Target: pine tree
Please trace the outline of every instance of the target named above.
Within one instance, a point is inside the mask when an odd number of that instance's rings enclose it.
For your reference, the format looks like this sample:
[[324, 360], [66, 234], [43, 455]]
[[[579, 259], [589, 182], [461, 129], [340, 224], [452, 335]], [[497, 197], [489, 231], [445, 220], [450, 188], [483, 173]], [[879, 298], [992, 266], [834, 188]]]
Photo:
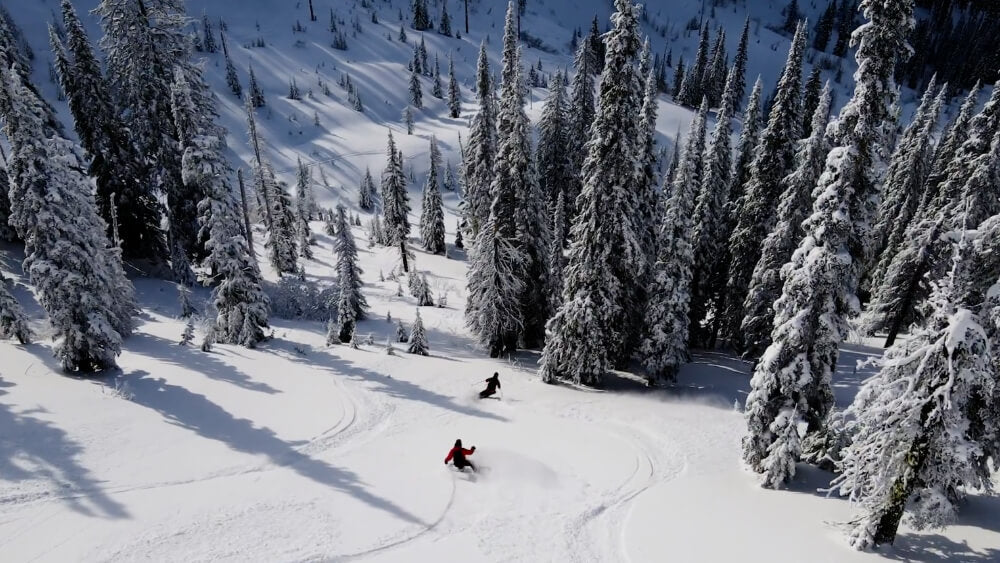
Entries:
[[603, 73], [606, 62], [606, 54], [607, 48], [599, 30], [597, 17], [596, 14], [592, 21], [590, 30], [586, 38], [585, 42], [589, 43], [589, 48], [588, 50], [591, 60], [588, 66], [591, 73], [596, 75]]
[[590, 137], [591, 128], [596, 116], [596, 109], [593, 74], [590, 66], [592, 59], [590, 42], [584, 40], [575, 54], [575, 73], [572, 83], [572, 91], [569, 103], [569, 126], [568, 151], [571, 161], [571, 172], [573, 180], [566, 195], [566, 205], [567, 223], [571, 223], [576, 214], [576, 202], [582, 188], [582, 170], [584, 161], [588, 153], [586, 145]]
[[[939, 147], [916, 214], [894, 256], [888, 257], [888, 266], [878, 265], [875, 272], [872, 298], [863, 322], [865, 331], [888, 330], [886, 345], [891, 346], [899, 332], [909, 324], [922, 320], [923, 316], [918, 305], [925, 300], [930, 290], [925, 279], [928, 273], [945, 263], [942, 235], [963, 226], [955, 221], [955, 213], [970, 212], [983, 218], [988, 215], [989, 205], [968, 209], [972, 201], [966, 200], [966, 185], [975, 173], [979, 159], [990, 151], [989, 143], [1000, 127], [1000, 82], [994, 86], [991, 97], [980, 113], [970, 118], [975, 96], [970, 94], [962, 108], [956, 123]], [[970, 224], [979, 223], [969, 217]]]
[[500, 95], [497, 116], [497, 151], [490, 192], [494, 196], [489, 215], [496, 228], [494, 235], [512, 241], [523, 257], [521, 269], [514, 273], [522, 278], [520, 285], [524, 290], [519, 297], [520, 316], [522, 323], [521, 339], [527, 347], [533, 347], [541, 342], [549, 312], [544, 290], [546, 284], [549, 236], [547, 201], [537, 182], [531, 142], [530, 123], [524, 109], [523, 81], [516, 29], [516, 7], [512, 0], [508, 6], [507, 20], [505, 26]]
[[437, 149], [436, 139], [432, 138], [431, 150], [430, 169], [423, 193], [420, 229], [421, 237], [424, 249], [433, 254], [444, 254], [446, 250], [445, 241], [445, 231], [442, 199], [438, 181], [438, 171], [440, 155], [435, 156]]
[[732, 72], [734, 76], [733, 79], [732, 91], [733, 99], [729, 101], [735, 114], [741, 110], [746, 87], [746, 70], [748, 59], [748, 49], [750, 26], [749, 16], [747, 17], [741, 35], [738, 48], [734, 59]]
[[565, 86], [562, 74], [557, 72], [553, 79], [538, 126], [538, 144], [536, 160], [538, 171], [538, 180], [539, 186], [549, 205], [553, 205], [559, 194], [572, 190], [571, 184], [574, 180], [571, 168], [571, 156], [568, 151], [569, 145], [569, 120]]
[[495, 358], [515, 349], [517, 336], [522, 327], [518, 298], [524, 290], [518, 272], [524, 265], [523, 255], [510, 239], [499, 235], [499, 226], [495, 216], [491, 213], [478, 235], [474, 237], [470, 255], [467, 286], [466, 323], [482, 344], [488, 348], [490, 356]]
[[936, 83], [936, 77], [932, 77], [913, 119], [901, 136], [891, 158], [886, 172], [877, 218], [872, 230], [876, 240], [872, 246], [872, 257], [878, 259], [887, 248], [894, 229], [904, 231], [915, 213], [927, 175], [933, 140], [932, 134], [944, 102], [944, 93], [947, 85], [939, 90]]
[[224, 55], [226, 71], [226, 81], [232, 92], [237, 98], [242, 99], [243, 92], [243, 88], [235, 67], [230, 57], [225, 34], [220, 32], [220, 37]]
[[383, 204], [383, 227], [386, 235], [385, 244], [389, 246], [397, 246], [409, 236], [410, 228], [408, 216], [410, 211], [409, 200], [406, 188], [406, 179], [403, 169], [401, 152], [397, 151], [394, 139], [390, 130], [388, 138], [387, 157], [387, 165], [383, 172], [381, 182], [381, 197]]
[[214, 53], [218, 50], [214, 35], [212, 24], [208, 16], [203, 14], [202, 21], [202, 33], [203, 31], [202, 45], [205, 51], [209, 53]]
[[412, 135], [414, 131], [414, 121], [412, 109], [410, 105], [407, 105], [404, 109], [402, 114], [402, 118], [405, 125], [406, 129], [408, 135]]
[[940, 527], [952, 520], [967, 489], [992, 489], [989, 474], [980, 472], [991, 450], [988, 437], [1000, 434], [997, 418], [986, 418], [986, 427], [975, 430], [977, 419], [969, 413], [998, 409], [992, 392], [996, 384], [994, 358], [983, 321], [961, 298], [960, 289], [969, 258], [962, 255], [960, 243], [950, 275], [938, 284], [929, 302], [933, 312], [927, 327], [887, 351], [880, 363], [881, 371], [865, 383], [847, 413], [854, 416], [855, 435], [841, 462], [842, 472], [833, 485], [862, 509], [850, 536], [850, 543], [859, 550], [893, 542], [905, 510], [913, 510], [910, 520], [915, 528]]
[[438, 64], [437, 58], [435, 55], [435, 71], [433, 76], [432, 91], [432, 96], [438, 99], [444, 99], [444, 95], [443, 90], [440, 79], [439, 65]]
[[790, 1], [784, 12], [785, 16], [785, 20], [782, 29], [785, 33], [795, 33], [800, 22], [800, 14], [798, 4], [798, 0], [790, 0]]
[[17, 68], [1, 72], [7, 106], [5, 130], [12, 152], [9, 162], [11, 214], [10, 222], [25, 243], [24, 270], [34, 286], [39, 302], [48, 314], [56, 343], [54, 353], [66, 371], [91, 371], [113, 367], [123, 339], [132, 332], [132, 317], [137, 309], [132, 288], [113, 249], [109, 247], [105, 226], [97, 212], [88, 179], [79, 169], [75, 155], [76, 148], [45, 125], [46, 109], [34, 92], [26, 86]]
[[438, 32], [443, 35], [448, 37], [452, 36], [450, 17], [447, 10], [447, 1], [443, 0], [442, 5], [441, 14], [438, 27]]
[[680, 103], [680, 94], [686, 72], [683, 56], [681, 56], [678, 61], [678, 65], [675, 69], [673, 79], [673, 86], [671, 92], [671, 94], [675, 102]]
[[370, 211], [374, 209], [375, 204], [374, 199], [375, 193], [375, 187], [374, 182], [368, 167], [366, 167], [365, 175], [362, 180], [359, 187], [359, 204], [360, 208], [366, 211]]
[[421, 83], [418, 75], [418, 71], [414, 68], [411, 72], [409, 82], [409, 100], [411, 105], [418, 109], [423, 108]]
[[202, 254], [201, 242], [198, 237], [197, 204], [204, 194], [189, 191], [181, 179], [181, 153], [179, 149], [177, 132], [174, 128], [170, 95], [175, 69], [179, 67], [192, 88], [192, 101], [196, 104], [199, 127], [206, 127], [215, 117], [210, 91], [202, 79], [202, 70], [188, 58], [189, 42], [183, 27], [188, 23], [181, 0], [157, 0], [143, 3], [103, 0], [95, 11], [100, 18], [105, 33], [102, 44], [106, 53], [107, 76], [112, 91], [116, 93], [119, 115], [127, 116], [125, 122], [139, 153], [148, 165], [146, 185], [153, 186], [165, 195], [169, 230], [168, 247], [175, 277], [179, 281], [190, 281], [193, 277], [188, 262], [190, 257]]
[[717, 35], [716, 41], [709, 59], [710, 62], [702, 79], [702, 91], [704, 95], [709, 101], [710, 107], [718, 107], [721, 103], [721, 99], [724, 88], [727, 75], [727, 56], [725, 48], [725, 43], [726, 35], [724, 29], [720, 28]]
[[785, 190], [780, 199], [776, 225], [763, 242], [761, 256], [754, 270], [744, 305], [745, 315], [741, 325], [746, 353], [752, 357], [759, 357], [770, 344], [774, 318], [774, 304], [780, 296], [782, 288], [781, 268], [789, 261], [803, 235], [802, 223], [806, 218], [812, 194], [823, 168], [829, 148], [825, 133], [831, 102], [830, 86], [828, 82], [820, 95], [819, 103], [813, 111], [813, 119], [810, 125], [811, 135], [799, 145], [796, 170], [784, 179]]
[[461, 91], [455, 73], [453, 56], [449, 55], [449, 60], [448, 73], [449, 77], [448, 82], [448, 98], [449, 116], [455, 119], [459, 118], [461, 113]]
[[753, 268], [760, 256], [761, 243], [774, 224], [774, 205], [781, 193], [781, 181], [791, 170], [794, 164], [794, 150], [801, 123], [800, 115], [801, 73], [805, 44], [805, 26], [800, 24], [790, 49], [784, 70], [779, 82], [767, 125], [762, 132], [750, 170], [749, 179], [741, 198], [736, 204], [736, 219], [729, 243], [731, 260], [727, 276], [725, 318], [723, 322], [723, 333], [738, 349], [742, 349], [739, 327], [744, 315], [743, 306]]
[[92, 48], [83, 26], [70, 2], [63, 0], [62, 7], [68, 53], [63, 48], [62, 44], [50, 29], [50, 37], [55, 55], [55, 64], [62, 88], [66, 93], [80, 143], [89, 156], [88, 174], [95, 179], [97, 187], [95, 197], [99, 213], [108, 225], [112, 225], [112, 207], [116, 216], [124, 256], [165, 263], [168, 256], [163, 235], [159, 228], [161, 211], [154, 193], [145, 187], [148, 173], [143, 157], [137, 153], [126, 129], [118, 116], [109, 86], [102, 73], [101, 65]]
[[198, 203], [199, 223], [207, 254], [203, 265], [211, 275], [208, 281], [214, 284], [213, 299], [216, 315], [210, 331], [214, 341], [252, 348], [265, 338], [264, 329], [268, 328], [268, 316], [269, 300], [262, 287], [263, 283], [256, 259], [252, 253], [242, 228], [243, 216], [229, 183], [232, 172], [226, 160], [222, 138], [200, 132], [188, 141], [182, 160], [183, 179], [186, 183], [197, 184], [206, 197]]
[[548, 265], [549, 271], [549, 284], [547, 298], [552, 309], [557, 311], [561, 306], [563, 279], [566, 262], [564, 251], [565, 245], [567, 222], [565, 208], [565, 194], [560, 192], [557, 198], [552, 220], [552, 240], [550, 246], [550, 256]]
[[666, 206], [661, 225], [658, 260], [655, 264], [650, 303], [647, 308], [645, 333], [640, 348], [640, 355], [650, 384], [674, 381], [681, 365], [689, 360], [688, 348], [690, 287], [695, 256], [693, 247], [695, 200], [701, 187], [700, 162], [704, 156], [708, 103], [706, 98], [689, 131], [686, 144]]
[[802, 127], [802, 137], [807, 138], [811, 136], [815, 110], [819, 104], [822, 86], [820, 69], [815, 66], [804, 86], [802, 100], [802, 116], [804, 120]]
[[361, 279], [362, 270], [357, 266], [357, 249], [347, 216], [346, 210], [342, 205], [338, 205], [336, 210], [335, 223], [335, 236], [334, 249], [337, 254], [337, 262], [336, 266], [338, 278], [339, 292], [337, 303], [337, 319], [338, 337], [341, 343], [349, 343], [356, 330], [356, 322], [365, 318], [368, 304], [361, 290], [363, 283]]
[[423, 31], [431, 28], [431, 22], [427, 7], [425, 0], [413, 0], [412, 9], [412, 24], [413, 28], [419, 31]]
[[494, 104], [492, 83], [485, 40], [480, 46], [477, 70], [476, 93], [480, 111], [474, 116], [470, 126], [470, 139], [464, 155], [465, 181], [465, 220], [473, 236], [477, 235], [488, 220], [492, 197], [490, 193], [490, 186], [497, 147], [496, 130], [496, 109]]
[[253, 108], [260, 108], [266, 106], [266, 101], [263, 92], [258, 83], [251, 64], [248, 68], [249, 78], [249, 98]]
[[412, 354], [417, 354], [425, 356], [429, 355], [429, 348], [423, 322], [418, 308], [412, 329], [409, 336], [407, 351]]
[[814, 32], [813, 48], [824, 53], [828, 45], [832, 34], [836, 16], [836, 0], [830, 0], [829, 4], [817, 22]]
[[794, 475], [799, 433], [786, 430], [805, 423], [808, 437], [820, 431], [833, 403], [831, 381], [838, 357], [838, 349], [847, 331], [847, 316], [858, 313], [856, 292], [867, 249], [877, 192], [873, 180], [882, 134], [895, 88], [891, 75], [906, 46], [905, 38], [911, 28], [912, 0], [862, 0], [861, 7], [869, 23], [856, 30], [858, 71], [854, 96], [844, 107], [830, 131], [832, 148], [816, 187], [812, 215], [802, 224], [805, 235], [785, 269], [782, 297], [776, 302], [772, 342], [756, 367], [747, 401], [748, 436], [744, 440], [744, 460], [756, 471], [765, 473], [764, 486], [776, 487]]
[[295, 216], [295, 227], [296, 239], [300, 255], [308, 260], [314, 258], [310, 246], [315, 243], [309, 224], [311, 217], [311, 192], [312, 178], [309, 168], [302, 163], [299, 157], [296, 190], [296, 197], [294, 210]]
[[31, 340], [31, 333], [27, 317], [20, 305], [6, 287], [7, 280], [0, 273], [0, 337], [5, 339], [16, 338], [20, 344], [29, 344]]
[[291, 206], [288, 196], [280, 186], [277, 180], [271, 163], [263, 159], [261, 146], [262, 142], [257, 130], [255, 113], [251, 98], [247, 98], [245, 105], [249, 130], [249, 140], [255, 155], [253, 166], [254, 189], [260, 201], [268, 234], [267, 243], [269, 263], [278, 273], [294, 273], [298, 270], [295, 243], [294, 219], [291, 214]]
[[0, 241], [9, 242], [14, 242], [17, 238], [17, 234], [15, 230], [9, 222], [9, 218], [11, 213], [11, 203], [9, 197], [9, 189], [6, 187], [10, 185], [9, 176], [6, 167], [7, 163], [3, 162], [0, 166], [0, 195]]
[[838, 57], [844, 57], [851, 43], [851, 33], [854, 26], [855, 0], [842, 0], [837, 25], [837, 39], [833, 50], [833, 54]]
[[677, 97], [679, 103], [689, 106], [698, 105], [704, 95], [703, 84], [704, 77], [709, 68], [710, 63], [709, 56], [709, 32], [707, 22], [702, 28], [697, 52], [694, 64], [685, 72]]
[[718, 259], [726, 256], [725, 248], [728, 242], [727, 219], [727, 210], [730, 200], [731, 176], [731, 143], [734, 90], [736, 86], [736, 66], [729, 71], [724, 92], [719, 96], [722, 101], [711, 143], [704, 155], [704, 171], [695, 192], [696, 196], [693, 219], [694, 230], [691, 240], [695, 259], [690, 286], [690, 328], [689, 341], [693, 346], [706, 347], [715, 339], [714, 326], [707, 326], [703, 323], [711, 310], [714, 317], [719, 317], [719, 296], [723, 293], [726, 264]]
[[741, 135], [736, 148], [736, 157], [733, 170], [729, 209], [728, 213], [730, 226], [734, 224], [739, 202], [742, 198], [745, 186], [749, 181], [752, 162], [759, 142], [760, 133], [763, 127], [761, 119], [762, 89], [762, 82], [759, 75], [750, 96], [743, 119]]
[[626, 308], [633, 297], [634, 274], [642, 262], [640, 236], [633, 222], [635, 211], [634, 191], [638, 157], [636, 140], [641, 138], [635, 116], [641, 109], [641, 80], [631, 62], [639, 52], [638, 8], [629, 0], [616, 0], [611, 29], [607, 36], [607, 57], [600, 88], [600, 103], [592, 128], [593, 132], [583, 168], [583, 189], [577, 200], [578, 207], [571, 231], [571, 244], [566, 267], [562, 306], [546, 326], [547, 339], [540, 363], [543, 381], [569, 380], [586, 385], [601, 385], [605, 374], [626, 347], [618, 328], [627, 325]]

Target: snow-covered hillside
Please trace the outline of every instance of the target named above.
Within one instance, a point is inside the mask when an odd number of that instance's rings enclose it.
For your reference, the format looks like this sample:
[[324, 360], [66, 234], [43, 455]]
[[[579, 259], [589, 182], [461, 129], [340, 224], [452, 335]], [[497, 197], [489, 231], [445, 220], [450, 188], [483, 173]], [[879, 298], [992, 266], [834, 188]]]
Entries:
[[[212, 352], [178, 344], [184, 331], [175, 283], [135, 275], [140, 312], [136, 333], [125, 341], [118, 370], [89, 378], [64, 375], [52, 355], [44, 314], [22, 269], [23, 248], [0, 243], [0, 269], [30, 317], [39, 342], [26, 346], [0, 341], [0, 561], [587, 561], [1000, 561], [1000, 498], [972, 495], [957, 524], [939, 532], [902, 528], [894, 546], [874, 552], [854, 552], [842, 538], [854, 510], [847, 501], [825, 495], [832, 475], [802, 464], [788, 491], [765, 490], [739, 460], [751, 365], [723, 352], [698, 352], [671, 389], [648, 389], [632, 374], [620, 373], [601, 391], [540, 383], [535, 352], [520, 352], [512, 362], [488, 359], [465, 324], [466, 254], [454, 246], [459, 194], [445, 193], [448, 257], [413, 251], [440, 306], [418, 308], [431, 345], [429, 356], [411, 355], [397, 339], [397, 324], [413, 327], [418, 302], [389, 275], [398, 268], [396, 251], [369, 244], [366, 228], [354, 227], [370, 316], [358, 324], [359, 347], [327, 346], [324, 322], [270, 318], [274, 337], [254, 349], [217, 344]], [[230, 52], [245, 87], [251, 62], [268, 100], [257, 121], [281, 179], [293, 184], [297, 159], [310, 165], [320, 207], [343, 204], [367, 222], [369, 215], [357, 207], [358, 184], [367, 167], [377, 176], [385, 165], [386, 135], [391, 130], [411, 169], [411, 222], [416, 222], [432, 136], [454, 167], [474, 109], [472, 87], [479, 43], [487, 39], [493, 70], [498, 72], [504, 7], [502, 0], [470, 0], [470, 31], [465, 33], [460, 0], [447, 3], [460, 39], [424, 32], [428, 51], [445, 68], [453, 56], [465, 103], [460, 119], [449, 119], [445, 102], [430, 97], [430, 80], [423, 77], [425, 108], [416, 112], [415, 134], [407, 135], [400, 115], [407, 102], [408, 61], [419, 33], [409, 28], [410, 45], [397, 41], [405, 0], [312, 0], [318, 21], [310, 21], [308, 0], [187, 0], [190, 17], [225, 21]], [[529, 0], [522, 30], [548, 48], [525, 48], [524, 59], [548, 72], [573, 65], [569, 45], [574, 28], [586, 31], [596, 13], [603, 27], [612, 8], [608, 0]], [[746, 0], [715, 9], [715, 22], [728, 30], [727, 49], [734, 52], [745, 17], [752, 18], [748, 80], [759, 74], [770, 92], [782, 68], [790, 39], [767, 28], [780, 25], [783, 0]], [[656, 52], [692, 59], [699, 38], [684, 26], [701, 10], [702, 0], [650, 0], [645, 28]], [[36, 52], [34, 79], [68, 126], [72, 120], [48, 75], [47, 25], [59, 7], [57, 0], [16, 0], [5, 3]], [[217, 99], [234, 166], [246, 170], [251, 160], [243, 104], [228, 91], [221, 52], [201, 55]], [[842, 346], [834, 387], [839, 408], [848, 405], [870, 370], [857, 364], [882, 351], [856, 344]], [[327, 287], [336, 279], [333, 240], [316, 221], [315, 257], [302, 261], [305, 279]], [[659, 141], [669, 148], [694, 115], [661, 96], [656, 130]], [[475, 449], [479, 473], [459, 473], [441, 463], [456, 438]], [[503, 382], [499, 400], [479, 400], [475, 395], [494, 371]], [[346, 52], [331, 47], [330, 11], [348, 32]], [[347, 74], [359, 90], [365, 110], [356, 112], [339, 82]], [[537, 121], [548, 90], [536, 87], [529, 95], [528, 116]], [[836, 108], [848, 99], [852, 66], [845, 63], [844, 84], [837, 86]], [[258, 255], [265, 279], [276, 281], [258, 238]], [[192, 298], [198, 311], [206, 310], [209, 291], [199, 287]], [[800, 8], [813, 19], [826, 5], [806, 0]], [[292, 78], [304, 92], [302, 101], [286, 98]], [[93, 41], [101, 37], [97, 18], [85, 18]], [[84, 15], [98, 0], [72, 0]]]
[[[127, 341], [118, 372], [94, 379], [62, 377], [46, 343], [20, 347], [4, 343], [0, 406], [0, 545], [5, 561], [284, 561], [323, 560], [418, 561], [875, 561], [880, 555], [856, 553], [843, 542], [839, 526], [851, 516], [850, 504], [817, 491], [830, 478], [817, 470], [803, 470], [787, 492], [764, 491], [739, 463], [739, 441], [745, 426], [739, 410], [748, 389], [748, 365], [719, 353], [701, 354], [683, 371], [676, 390], [651, 392], [624, 376], [602, 393], [541, 384], [533, 371], [534, 355], [522, 354], [515, 365], [483, 359], [463, 327], [463, 262], [419, 254], [434, 284], [453, 288], [446, 308], [421, 308], [431, 347], [430, 357], [408, 355], [398, 342], [395, 356], [385, 354], [386, 339], [395, 340], [396, 323], [386, 323], [387, 313], [411, 326], [416, 308], [412, 296], [396, 297], [394, 281], [377, 282], [378, 272], [393, 266], [391, 250], [361, 252], [371, 316], [358, 331], [375, 345], [325, 347], [323, 324], [274, 320], [275, 338], [255, 351], [219, 345], [212, 354], [178, 345], [183, 328], [173, 283], [136, 280], [144, 311], [138, 332]], [[997, 499], [973, 497], [959, 524], [942, 533], [903, 532], [887, 556], [905, 560], [991, 561], [1000, 557]], [[850, 347], [843, 352], [836, 391], [842, 404], [850, 400], [863, 374], [853, 367], [870, 352]], [[459, 474], [441, 463], [456, 437], [479, 448], [470, 459], [483, 468], [479, 474]], [[320, 236], [316, 259], [306, 264], [308, 276], [323, 279], [332, 260], [329, 238]], [[501, 400], [478, 400], [475, 395], [494, 370], [501, 376]], [[18, 272], [17, 256], [5, 246], [4, 270]]]

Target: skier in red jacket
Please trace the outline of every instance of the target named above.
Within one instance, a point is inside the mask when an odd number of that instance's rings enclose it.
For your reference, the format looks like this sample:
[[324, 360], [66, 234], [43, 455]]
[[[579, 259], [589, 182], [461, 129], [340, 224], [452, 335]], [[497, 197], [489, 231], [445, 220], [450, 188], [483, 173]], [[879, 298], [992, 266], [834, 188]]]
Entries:
[[469, 466], [474, 473], [476, 470], [475, 466], [465, 457], [471, 455], [475, 452], [476, 448], [474, 445], [471, 449], [463, 449], [461, 439], [457, 439], [454, 446], [450, 451], [444, 462], [447, 465], [449, 461], [453, 461], [455, 467], [461, 471], [464, 471], [464, 467]]

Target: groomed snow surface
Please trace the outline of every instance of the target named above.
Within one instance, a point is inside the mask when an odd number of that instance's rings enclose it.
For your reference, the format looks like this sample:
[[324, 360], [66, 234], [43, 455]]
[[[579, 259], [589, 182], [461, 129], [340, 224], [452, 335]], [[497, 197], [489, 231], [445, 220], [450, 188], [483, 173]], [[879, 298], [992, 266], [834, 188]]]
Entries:
[[[534, 373], [535, 356], [523, 354], [513, 364], [485, 359], [463, 328], [464, 261], [417, 253], [417, 262], [438, 292], [449, 291], [447, 308], [421, 308], [431, 344], [431, 357], [385, 353], [385, 341], [396, 332], [385, 313], [410, 324], [417, 310], [412, 296], [396, 297], [396, 283], [375, 281], [396, 264], [393, 251], [370, 248], [360, 227], [358, 237], [372, 317], [360, 324], [359, 335], [372, 334], [376, 345], [326, 347], [322, 323], [274, 321], [275, 338], [257, 350], [218, 345], [212, 353], [178, 345], [183, 328], [173, 284], [139, 279], [137, 284], [144, 311], [120, 361], [121, 372], [85, 379], [60, 375], [47, 342], [23, 347], [0, 343], [0, 552], [4, 561], [327, 561], [864, 561], [881, 557], [851, 551], [840, 531], [852, 513], [848, 502], [816, 492], [831, 476], [803, 466], [790, 491], [764, 491], [739, 462], [739, 441], [745, 425], [735, 405], [745, 402], [750, 366], [722, 353], [699, 353], [672, 390], [647, 391], [626, 375], [602, 392], [544, 385]], [[972, 497], [959, 524], [942, 532], [916, 533], [905, 529], [883, 556], [905, 560], [1000, 561], [1000, 499]], [[845, 349], [837, 385], [839, 403], [847, 403], [864, 375], [853, 366], [873, 349]], [[482, 467], [478, 474], [460, 474], [442, 463], [455, 438], [479, 447], [471, 459]], [[305, 262], [309, 278], [323, 278], [333, 261], [330, 238], [319, 235], [315, 261]], [[501, 372], [501, 400], [479, 400], [475, 395], [492, 372]], [[40, 312], [22, 285], [15, 292], [37, 318]], [[19, 272], [15, 253], [8, 246], [3, 270]]]

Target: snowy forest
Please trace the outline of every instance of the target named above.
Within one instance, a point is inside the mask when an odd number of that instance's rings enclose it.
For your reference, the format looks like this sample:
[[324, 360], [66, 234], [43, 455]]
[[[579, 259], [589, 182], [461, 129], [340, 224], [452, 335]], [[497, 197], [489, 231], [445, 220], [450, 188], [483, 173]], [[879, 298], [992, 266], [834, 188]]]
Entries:
[[[296, 0], [270, 14], [268, 1], [47, 0], [0, 7], [0, 469], [0, 550], [11, 541], [15, 560], [175, 558], [310, 560], [349, 557], [409, 561], [452, 554], [434, 538], [451, 538], [472, 560], [719, 560], [724, 552], [677, 552], [659, 537], [669, 503], [700, 503], [696, 492], [666, 492], [691, 467], [698, 478], [728, 468], [711, 491], [746, 481], [761, 488], [722, 496], [716, 511], [788, 512], [800, 537], [781, 561], [828, 549], [830, 519], [844, 548], [828, 560], [878, 556], [990, 561], [1000, 554], [1000, 284], [1000, 8], [972, 0], [648, 0], [588, 0], [584, 14], [570, 0]], [[425, 473], [421, 449], [450, 445], [458, 428], [480, 435], [480, 479]], [[493, 532], [474, 549], [463, 520], [494, 526], [533, 520], [570, 544], [539, 553], [545, 530], [531, 529], [523, 551], [501, 551], [520, 537]], [[171, 490], [215, 506], [249, 529], [185, 540], [183, 535], [226, 524], [200, 507], [183, 516], [165, 516]], [[52, 547], [25, 531], [51, 507], [79, 535], [101, 514], [101, 532]], [[615, 471], [612, 453], [625, 446], [632, 476], [590, 481], [581, 466]], [[463, 397], [495, 372], [511, 397], [494, 402]], [[372, 448], [395, 448], [413, 482], [376, 463]], [[523, 506], [499, 493], [513, 486], [545, 499]], [[762, 525], [749, 541], [778, 541], [781, 531]], [[276, 492], [248, 504], [256, 477]], [[489, 486], [488, 512], [476, 511], [471, 496]], [[186, 456], [205, 457], [202, 470], [182, 466]], [[690, 517], [711, 528], [718, 513]], [[763, 547], [750, 560], [777, 560]], [[428, 499], [450, 489], [447, 505]], [[359, 506], [338, 511], [340, 497]]]

